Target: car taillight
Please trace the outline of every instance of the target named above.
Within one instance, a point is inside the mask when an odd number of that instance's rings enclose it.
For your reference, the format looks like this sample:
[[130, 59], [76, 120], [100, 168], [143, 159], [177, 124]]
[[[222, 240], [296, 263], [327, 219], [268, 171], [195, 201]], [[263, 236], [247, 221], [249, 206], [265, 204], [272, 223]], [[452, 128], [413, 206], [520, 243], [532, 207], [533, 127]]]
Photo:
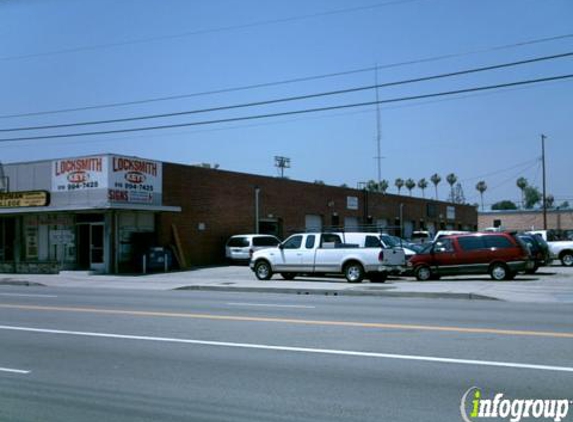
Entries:
[[379, 261], [382, 262], [383, 262], [384, 258], [384, 252], [382, 251], [380, 251], [378, 258]]

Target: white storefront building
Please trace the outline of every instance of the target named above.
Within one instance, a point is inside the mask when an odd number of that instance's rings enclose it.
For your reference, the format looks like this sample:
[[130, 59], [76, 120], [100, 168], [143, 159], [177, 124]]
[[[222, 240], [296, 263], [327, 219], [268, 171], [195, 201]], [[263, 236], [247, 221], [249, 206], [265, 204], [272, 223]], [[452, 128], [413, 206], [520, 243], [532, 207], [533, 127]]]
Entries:
[[152, 237], [155, 230], [155, 215], [160, 212], [180, 212], [180, 207], [162, 206], [162, 163], [145, 159], [107, 154], [102, 155], [3, 165], [2, 192], [0, 196], [0, 272], [56, 272], [62, 269], [79, 269], [109, 273], [118, 272], [122, 266], [128, 266], [140, 238]]

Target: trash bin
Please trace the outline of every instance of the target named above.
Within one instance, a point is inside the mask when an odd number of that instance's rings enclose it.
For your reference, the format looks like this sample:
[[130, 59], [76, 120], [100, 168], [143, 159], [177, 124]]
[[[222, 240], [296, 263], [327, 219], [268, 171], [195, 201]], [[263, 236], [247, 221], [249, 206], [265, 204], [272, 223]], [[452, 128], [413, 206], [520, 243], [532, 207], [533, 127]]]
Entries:
[[147, 250], [146, 256], [146, 266], [147, 271], [168, 271], [173, 268], [173, 254], [171, 250], [163, 247], [152, 247]]

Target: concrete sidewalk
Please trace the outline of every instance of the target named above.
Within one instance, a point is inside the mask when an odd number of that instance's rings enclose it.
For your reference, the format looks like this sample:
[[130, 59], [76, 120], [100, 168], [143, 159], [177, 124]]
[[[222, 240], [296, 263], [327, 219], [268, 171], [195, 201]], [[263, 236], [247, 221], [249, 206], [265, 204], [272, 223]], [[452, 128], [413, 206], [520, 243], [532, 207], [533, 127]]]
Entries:
[[319, 278], [299, 277], [292, 281], [286, 281], [276, 274], [270, 281], [258, 281], [248, 267], [228, 266], [223, 267], [202, 268], [189, 271], [146, 275], [94, 275], [82, 272], [63, 272], [57, 275], [5, 274], [0, 276], [0, 285], [40, 285], [54, 287], [93, 288], [110, 288], [148, 290], [173, 290], [177, 289], [198, 290], [235, 291], [304, 294], [404, 297], [420, 297], [470, 299], [487, 299], [517, 302], [560, 303], [573, 303], [573, 268], [555, 267], [542, 268], [538, 275], [519, 275], [514, 282], [494, 282], [487, 276], [472, 276], [449, 278], [434, 282], [417, 282], [412, 277], [391, 278], [384, 284], [364, 282], [360, 284], [349, 284], [342, 278]]

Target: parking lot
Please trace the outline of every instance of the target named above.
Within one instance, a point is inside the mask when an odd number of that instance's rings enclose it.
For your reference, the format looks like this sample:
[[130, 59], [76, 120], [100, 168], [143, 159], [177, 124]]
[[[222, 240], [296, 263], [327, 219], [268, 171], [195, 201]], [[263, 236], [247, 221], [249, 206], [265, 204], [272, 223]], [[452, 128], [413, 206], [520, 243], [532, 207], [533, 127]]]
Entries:
[[248, 266], [232, 265], [192, 269], [188, 271], [125, 276], [97, 275], [80, 272], [65, 272], [55, 275], [6, 274], [0, 277], [0, 285], [33, 285], [57, 287], [100, 288], [149, 290], [171, 290], [175, 289], [228, 291], [233, 292], [309, 294], [332, 295], [360, 295], [406, 297], [420, 297], [466, 299], [490, 299], [514, 302], [561, 303], [573, 303], [573, 268], [554, 265], [542, 268], [534, 275], [519, 274], [513, 281], [492, 281], [488, 275], [446, 277], [438, 281], [417, 282], [413, 277], [390, 277], [385, 284], [365, 282], [358, 284], [351, 284], [341, 277], [314, 278], [310, 277], [298, 277], [291, 281], [283, 280], [278, 274], [268, 281], [258, 281]]

